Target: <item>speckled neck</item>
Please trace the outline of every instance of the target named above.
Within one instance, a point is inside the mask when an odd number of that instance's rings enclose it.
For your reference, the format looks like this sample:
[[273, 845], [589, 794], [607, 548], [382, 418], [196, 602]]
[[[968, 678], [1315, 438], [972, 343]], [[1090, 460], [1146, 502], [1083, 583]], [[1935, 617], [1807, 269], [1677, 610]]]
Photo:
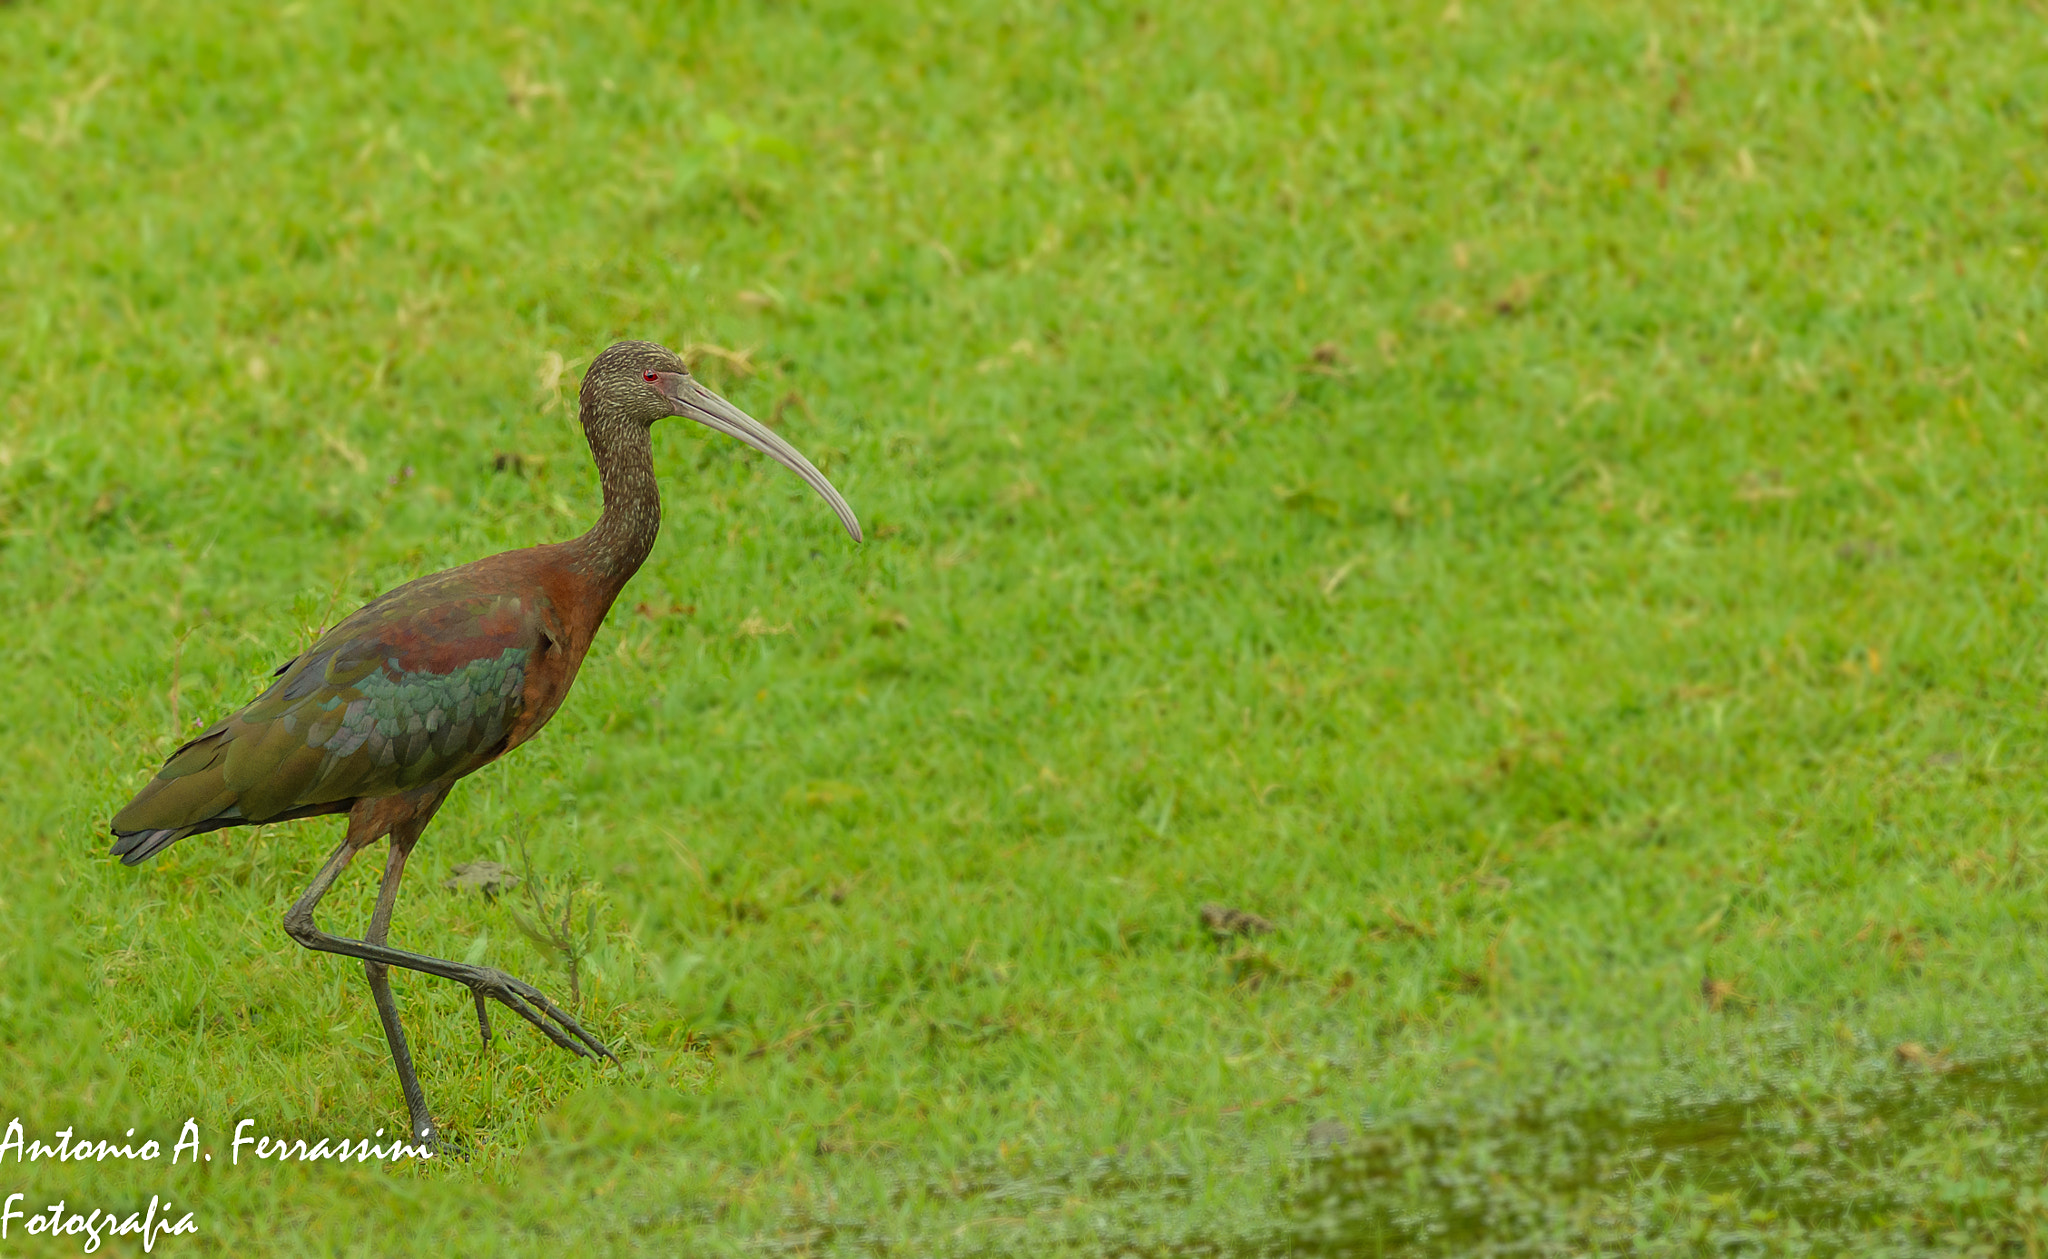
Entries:
[[650, 429], [635, 418], [609, 415], [599, 402], [584, 405], [584, 426], [600, 476], [604, 508], [594, 528], [570, 543], [569, 567], [601, 587], [605, 608], [644, 562], [654, 546], [660, 527], [660, 494], [653, 466]]

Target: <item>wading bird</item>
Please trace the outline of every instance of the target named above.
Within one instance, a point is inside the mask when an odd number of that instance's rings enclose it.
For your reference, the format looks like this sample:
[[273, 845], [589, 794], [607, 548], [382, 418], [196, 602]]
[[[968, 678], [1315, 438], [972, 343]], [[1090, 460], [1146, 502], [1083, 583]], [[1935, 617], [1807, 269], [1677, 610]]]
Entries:
[[[454, 784], [534, 736], [560, 707], [609, 608], [654, 546], [661, 516], [650, 429], [661, 418], [681, 415], [744, 442], [797, 473], [830, 504], [855, 541], [862, 539], [857, 517], [828, 479], [786, 441], [693, 379], [679, 356], [656, 343], [620, 342], [596, 356], [580, 388], [580, 418], [602, 481], [603, 511], [592, 530], [571, 541], [504, 553], [412, 581], [360, 608], [279, 669], [265, 693], [175, 750], [151, 782], [112, 819], [113, 853], [132, 866], [195, 833], [330, 814], [347, 814], [346, 836], [284, 918], [285, 932], [307, 948], [362, 959], [409, 1111], [412, 1132], [429, 1144], [436, 1136], [389, 985], [388, 969], [397, 967], [453, 980], [472, 991], [484, 1043], [491, 1039], [487, 1000], [501, 1002], [564, 1048], [584, 1057], [612, 1056], [602, 1043], [537, 989], [499, 970], [435, 958], [387, 945], [389, 924], [407, 857]], [[368, 929], [360, 940], [328, 934], [316, 925], [313, 910], [358, 852], [388, 834], [389, 852]]]

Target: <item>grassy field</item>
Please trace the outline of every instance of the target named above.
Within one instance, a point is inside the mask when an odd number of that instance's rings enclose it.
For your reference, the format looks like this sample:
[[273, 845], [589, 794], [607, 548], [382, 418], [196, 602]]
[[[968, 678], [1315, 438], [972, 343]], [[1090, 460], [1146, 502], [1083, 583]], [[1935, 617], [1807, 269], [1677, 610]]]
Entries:
[[[130, 1210], [156, 1192], [197, 1215], [160, 1253], [1473, 1253], [1490, 1245], [1608, 1253], [2034, 1253], [2048, 1227], [2048, 825], [2038, 781], [2047, 764], [2048, 20], [2025, 5], [1799, 2], [1102, 4], [171, 5], [22, 0], [0, 7], [0, 779], [0, 1120], [169, 1143], [196, 1116], [212, 1164], [0, 1164], [0, 1194]], [[107, 859], [105, 822], [184, 734], [243, 701], [318, 628], [409, 576], [583, 530], [599, 502], [573, 409], [581, 364], [625, 335], [692, 347], [704, 376], [825, 466], [869, 526], [858, 548], [793, 476], [680, 422], [656, 434], [669, 524], [545, 735], [459, 787], [415, 857], [394, 940], [515, 970], [561, 997], [567, 978], [498, 901], [440, 886], [458, 862], [506, 859], [590, 911], [582, 1010], [623, 1062], [594, 1072], [517, 1025], [481, 1052], [463, 992], [418, 976], [397, 980], [427, 1091], [455, 1149], [429, 1167], [225, 1166], [234, 1123], [282, 1137], [365, 1136], [404, 1117], [359, 969], [293, 946], [278, 921], [340, 833], [329, 819], [191, 838], [140, 870]], [[375, 881], [361, 868], [327, 901], [326, 923], [359, 931]], [[1263, 916], [1274, 931], [1212, 939], [1206, 903]]]

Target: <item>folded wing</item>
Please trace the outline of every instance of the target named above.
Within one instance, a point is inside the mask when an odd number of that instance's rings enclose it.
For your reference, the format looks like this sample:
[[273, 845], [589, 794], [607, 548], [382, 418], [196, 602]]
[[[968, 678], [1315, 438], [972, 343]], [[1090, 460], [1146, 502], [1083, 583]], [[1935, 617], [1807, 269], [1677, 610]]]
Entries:
[[187, 835], [224, 827], [344, 811], [358, 799], [390, 795], [466, 774], [500, 754], [520, 713], [525, 679], [546, 641], [547, 607], [533, 597], [465, 592], [444, 573], [395, 590], [352, 615], [284, 668], [263, 695], [176, 750], [156, 776], [113, 820], [114, 854], [134, 865]]

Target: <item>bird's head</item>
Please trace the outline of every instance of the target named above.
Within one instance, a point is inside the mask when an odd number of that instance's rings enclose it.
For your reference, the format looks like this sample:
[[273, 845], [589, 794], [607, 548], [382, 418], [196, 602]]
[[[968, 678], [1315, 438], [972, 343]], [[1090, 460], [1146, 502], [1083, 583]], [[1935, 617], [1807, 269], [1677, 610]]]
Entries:
[[647, 428], [667, 416], [684, 416], [753, 447], [796, 473], [828, 502], [856, 542], [863, 537], [857, 518], [842, 496], [810, 461], [780, 436], [695, 380], [680, 356], [658, 343], [625, 340], [608, 347], [593, 360], [580, 389], [581, 411], [586, 425], [632, 423]]

